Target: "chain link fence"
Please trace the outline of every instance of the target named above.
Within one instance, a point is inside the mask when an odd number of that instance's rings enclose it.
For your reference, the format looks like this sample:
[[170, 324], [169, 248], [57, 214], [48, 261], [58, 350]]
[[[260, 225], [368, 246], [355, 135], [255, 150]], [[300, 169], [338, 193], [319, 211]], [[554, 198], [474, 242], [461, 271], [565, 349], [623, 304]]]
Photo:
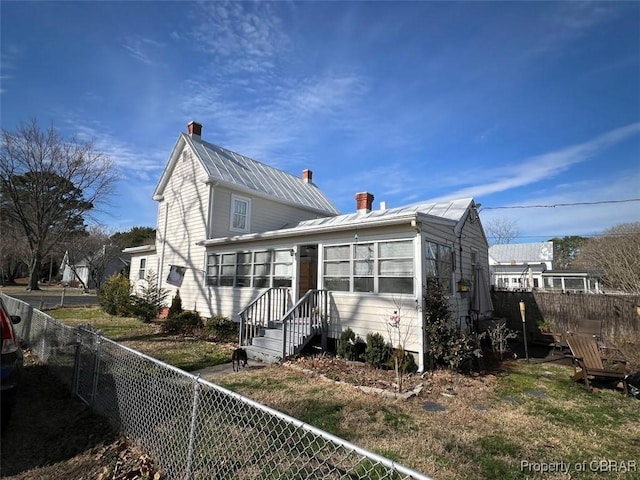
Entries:
[[426, 476], [240, 395], [110, 340], [88, 326], [71, 328], [23, 302], [1, 294], [10, 312], [23, 318], [15, 330], [38, 356], [81, 400], [109, 419], [116, 428], [141, 445], [151, 455], [170, 479], [188, 480], [195, 479], [344, 479], [399, 480], [404, 479], [429, 480]]

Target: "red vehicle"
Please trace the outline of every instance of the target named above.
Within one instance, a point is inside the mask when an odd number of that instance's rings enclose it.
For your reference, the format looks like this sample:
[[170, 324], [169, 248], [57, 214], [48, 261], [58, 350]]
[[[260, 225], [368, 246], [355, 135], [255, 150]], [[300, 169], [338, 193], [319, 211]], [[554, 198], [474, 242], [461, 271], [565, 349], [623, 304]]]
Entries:
[[1, 414], [0, 427], [2, 432], [4, 432], [9, 422], [10, 417], [16, 402], [16, 394], [22, 372], [23, 364], [23, 354], [13, 326], [21, 321], [21, 317], [10, 315], [2, 299], [0, 297], [0, 336], [1, 340], [0, 365], [0, 402]]

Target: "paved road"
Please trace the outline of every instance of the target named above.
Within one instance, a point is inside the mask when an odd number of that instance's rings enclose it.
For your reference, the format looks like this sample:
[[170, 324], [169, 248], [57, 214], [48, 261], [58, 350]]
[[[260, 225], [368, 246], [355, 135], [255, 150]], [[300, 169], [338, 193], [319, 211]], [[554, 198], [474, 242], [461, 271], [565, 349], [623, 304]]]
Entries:
[[[10, 292], [8, 295], [26, 302], [38, 309], [44, 309], [61, 306], [62, 294], [53, 294], [46, 292], [26, 292], [22, 293]], [[97, 296], [94, 294], [68, 295], [65, 293], [63, 305], [66, 306], [98, 305]]]

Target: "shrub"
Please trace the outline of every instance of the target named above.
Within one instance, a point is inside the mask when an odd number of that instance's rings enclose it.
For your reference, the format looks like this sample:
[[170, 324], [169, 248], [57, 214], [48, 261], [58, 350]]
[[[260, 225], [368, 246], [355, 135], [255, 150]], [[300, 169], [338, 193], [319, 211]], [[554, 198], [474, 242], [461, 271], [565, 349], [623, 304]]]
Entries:
[[148, 323], [157, 318], [163, 306], [168, 293], [165, 289], [158, 286], [157, 275], [151, 271], [145, 278], [143, 286], [141, 287], [139, 295], [134, 295], [133, 304], [133, 313], [144, 322]]
[[227, 317], [220, 315], [215, 315], [215, 316], [206, 321], [203, 328], [203, 334], [209, 339], [213, 341], [225, 342], [237, 342], [238, 338], [238, 325]]
[[349, 328], [345, 329], [347, 330], [342, 331], [338, 343], [337, 350], [337, 354], [341, 357], [348, 360], [356, 360], [357, 356], [357, 352], [356, 337], [355, 333]]
[[508, 340], [517, 338], [517, 332], [508, 329], [504, 323], [500, 323], [493, 327], [489, 327], [486, 331], [491, 342], [491, 346], [494, 353], [498, 354], [501, 360], [503, 355], [507, 350], [508, 346]]
[[378, 333], [368, 333], [366, 339], [365, 361], [374, 367], [379, 368], [386, 363], [389, 355], [389, 349], [383, 336]]
[[[396, 357], [400, 363], [400, 369], [403, 374], [414, 373], [419, 369], [412, 354], [405, 351], [401, 348], [394, 348], [388, 358], [387, 364], [390, 368], [395, 369], [396, 365]], [[399, 378], [396, 379], [401, 381]]]
[[168, 313], [167, 317], [176, 317], [183, 312], [182, 303], [179, 290], [177, 290], [175, 295], [172, 300]]
[[185, 334], [190, 335], [201, 329], [203, 326], [203, 322], [198, 312], [184, 311], [176, 317], [168, 317], [161, 323], [161, 329], [164, 333], [177, 334]]
[[128, 277], [120, 274], [114, 274], [106, 281], [98, 291], [98, 300], [99, 304], [104, 311], [111, 315], [126, 316], [130, 314], [132, 301], [131, 296], [132, 289]]
[[451, 325], [451, 311], [449, 302], [443, 289], [438, 285], [432, 283], [429, 287], [429, 292], [425, 300], [425, 334], [428, 340], [428, 350], [435, 365], [442, 366], [458, 370], [468, 365], [473, 359], [483, 356], [474, 338], [460, 331]]

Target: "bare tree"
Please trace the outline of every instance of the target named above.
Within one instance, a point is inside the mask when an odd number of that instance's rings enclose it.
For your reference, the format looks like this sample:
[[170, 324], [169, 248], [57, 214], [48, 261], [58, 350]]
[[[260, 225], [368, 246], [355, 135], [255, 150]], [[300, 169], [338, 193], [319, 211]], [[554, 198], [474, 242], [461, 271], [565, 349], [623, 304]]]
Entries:
[[[88, 228], [86, 232], [81, 232], [71, 236], [64, 243], [66, 247], [66, 253], [65, 257], [67, 265], [73, 273], [85, 291], [92, 287], [99, 288], [103, 282], [105, 273], [110, 264], [118, 257], [120, 250], [119, 246], [111, 245], [110, 234], [106, 229], [100, 226], [95, 225]], [[80, 269], [87, 269], [86, 283], [83, 278]]]
[[404, 363], [406, 359], [406, 348], [407, 344], [410, 339], [414, 329], [414, 324], [415, 312], [412, 316], [411, 310], [415, 311], [417, 305], [408, 305], [405, 299], [402, 295], [399, 297], [393, 297], [394, 308], [392, 313], [387, 316], [386, 324], [388, 337], [391, 345], [396, 377], [396, 382], [398, 386], [398, 391], [402, 392], [403, 383]]
[[640, 294], [640, 222], [634, 222], [617, 225], [603, 232], [602, 236], [589, 239], [581, 249], [573, 265], [588, 270], [594, 270], [600, 272], [603, 276], [603, 283], [610, 288], [633, 294]]
[[487, 237], [490, 245], [503, 244], [508, 244], [518, 237], [519, 233], [516, 222], [503, 217], [496, 217], [486, 222], [484, 226]]
[[0, 218], [0, 232], [2, 232], [2, 240], [0, 243], [0, 279], [2, 284], [13, 284], [15, 280], [25, 268], [28, 263], [29, 255], [26, 247], [27, 243], [22, 229], [8, 218]]
[[0, 150], [0, 217], [10, 219], [20, 226], [24, 232], [30, 253], [28, 289], [38, 289], [38, 281], [43, 260], [69, 233], [83, 230], [86, 215], [109, 196], [116, 181], [117, 173], [110, 158], [94, 150], [92, 142], [83, 143], [74, 138], [68, 141], [63, 139], [53, 127], [45, 131], [41, 130], [36, 120], [19, 125], [15, 132], [2, 130]]

